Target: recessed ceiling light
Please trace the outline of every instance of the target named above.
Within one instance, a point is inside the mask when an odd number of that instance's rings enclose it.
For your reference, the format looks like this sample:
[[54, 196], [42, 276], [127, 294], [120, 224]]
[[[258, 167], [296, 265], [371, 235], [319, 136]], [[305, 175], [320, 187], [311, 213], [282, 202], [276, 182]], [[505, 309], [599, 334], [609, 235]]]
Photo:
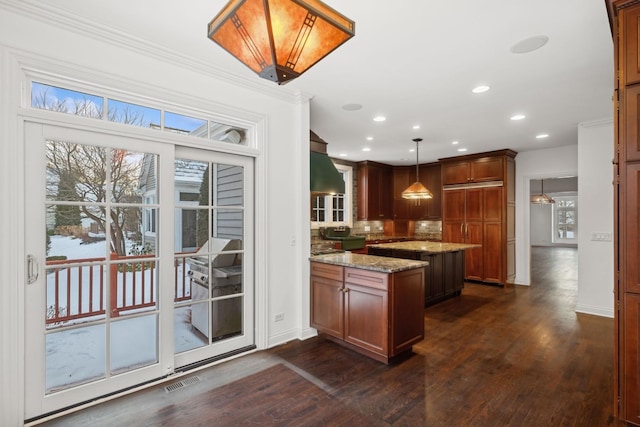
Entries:
[[522, 114], [516, 114], [510, 117], [512, 118], [509, 118], [513, 121], [523, 120], [526, 116]]
[[408, 151], [410, 152], [414, 152], [415, 150], [416, 149], [412, 148]]
[[544, 46], [548, 41], [550, 37], [543, 35], [539, 35], [537, 36], [533, 36], [522, 40], [513, 45], [510, 49], [511, 52], [517, 54], [528, 53], [537, 50]]
[[359, 110], [363, 108], [361, 104], [353, 103], [349, 104], [346, 104], [342, 106], [342, 109], [346, 111], [355, 111]]
[[459, 143], [459, 141], [452, 141], [452, 145], [458, 145]]
[[413, 128], [415, 130], [420, 129], [420, 125], [414, 125]]
[[478, 94], [486, 92], [490, 90], [490, 86], [484, 85], [480, 85], [472, 89], [472, 92]]
[[460, 152], [466, 152], [467, 150], [467, 148], [458, 148], [457, 151]]
[[382, 116], [375, 116], [373, 120], [377, 122], [382, 122], [386, 120], [386, 117]]
[[363, 148], [362, 149], [363, 152], [367, 152], [371, 151], [371, 148], [367, 147]]
[[540, 134], [536, 135], [536, 138], [539, 139], [543, 139], [548, 137], [549, 135], [545, 133], [546, 134]]
[[367, 141], [372, 141], [373, 139], [373, 137], [371, 136], [369, 136], [367, 137], [366, 138]]
[[340, 153], [339, 156], [342, 157], [346, 157], [349, 155], [346, 153]]

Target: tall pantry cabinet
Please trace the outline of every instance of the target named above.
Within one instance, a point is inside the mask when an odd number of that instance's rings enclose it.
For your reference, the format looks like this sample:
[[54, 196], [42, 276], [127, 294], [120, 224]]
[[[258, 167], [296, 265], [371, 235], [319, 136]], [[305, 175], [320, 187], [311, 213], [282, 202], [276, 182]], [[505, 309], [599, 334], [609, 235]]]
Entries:
[[606, 0], [614, 44], [614, 92], [613, 96], [614, 122], [614, 222], [616, 226], [614, 232], [614, 264], [616, 268], [614, 280], [615, 316], [615, 364], [614, 373], [615, 413], [617, 417], [627, 422], [640, 426], [640, 255], [640, 53], [640, 0]]
[[442, 239], [446, 242], [479, 244], [477, 248], [465, 250], [465, 279], [503, 285], [512, 284], [515, 279], [515, 152], [511, 150], [501, 150], [492, 152], [442, 159], [442, 201], [443, 222]]

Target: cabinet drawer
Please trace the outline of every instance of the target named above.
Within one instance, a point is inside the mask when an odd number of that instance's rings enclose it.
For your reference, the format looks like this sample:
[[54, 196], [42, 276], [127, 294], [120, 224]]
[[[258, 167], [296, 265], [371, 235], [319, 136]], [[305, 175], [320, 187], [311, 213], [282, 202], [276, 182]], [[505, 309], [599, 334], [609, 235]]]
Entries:
[[352, 268], [345, 268], [344, 275], [345, 286], [351, 283], [383, 290], [388, 290], [388, 273], [384, 273]]
[[326, 278], [339, 281], [343, 280], [344, 267], [335, 265], [321, 263], [315, 262], [311, 262], [311, 275], [314, 276]]

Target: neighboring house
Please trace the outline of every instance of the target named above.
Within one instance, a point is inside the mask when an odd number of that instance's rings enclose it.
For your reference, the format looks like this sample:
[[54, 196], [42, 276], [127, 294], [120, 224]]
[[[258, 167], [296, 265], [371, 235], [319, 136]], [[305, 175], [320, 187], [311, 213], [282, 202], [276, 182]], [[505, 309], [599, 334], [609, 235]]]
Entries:
[[[202, 184], [207, 174], [208, 163], [181, 159], [176, 159], [174, 173], [174, 202], [181, 207], [175, 210], [175, 229], [175, 252], [192, 252], [200, 247], [198, 235], [207, 235], [208, 231], [199, 230], [198, 214], [206, 214], [209, 209], [196, 209], [200, 204]], [[242, 210], [223, 208], [242, 205], [243, 175], [242, 167], [212, 163], [212, 202], [208, 205], [214, 208], [212, 237], [242, 239]], [[145, 154], [138, 189], [144, 203], [152, 205], [157, 203], [156, 180], [156, 155]], [[156, 208], [149, 208], [144, 211], [142, 221], [142, 246], [155, 247], [156, 242], [157, 222]], [[195, 209], [188, 209], [191, 205]], [[206, 225], [206, 221], [199, 222]]]

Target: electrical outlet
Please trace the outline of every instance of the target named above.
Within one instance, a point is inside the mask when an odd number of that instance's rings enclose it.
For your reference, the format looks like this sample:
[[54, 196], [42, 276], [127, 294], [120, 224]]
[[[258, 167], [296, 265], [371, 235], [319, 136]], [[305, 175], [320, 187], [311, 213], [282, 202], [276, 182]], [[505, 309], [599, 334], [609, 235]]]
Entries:
[[371, 227], [367, 225], [368, 226], [364, 226], [364, 230], [365, 232], [369, 232], [371, 228]]
[[279, 313], [274, 316], [274, 321], [276, 322], [285, 320], [284, 319], [284, 313]]

